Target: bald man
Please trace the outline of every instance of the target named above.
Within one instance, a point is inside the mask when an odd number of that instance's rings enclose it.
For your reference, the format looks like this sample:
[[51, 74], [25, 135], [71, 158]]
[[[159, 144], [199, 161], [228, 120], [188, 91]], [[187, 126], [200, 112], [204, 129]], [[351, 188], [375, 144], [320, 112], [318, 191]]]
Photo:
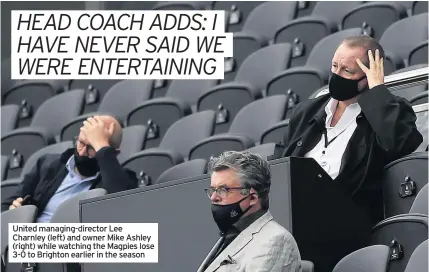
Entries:
[[103, 115], [91, 117], [84, 121], [79, 134], [74, 140], [75, 147], [67, 150], [61, 154], [48, 154], [41, 157], [31, 171], [26, 175], [13, 196], [2, 200], [2, 211], [19, 207], [23, 205], [24, 199], [27, 195], [28, 203], [38, 207], [37, 223], [44, 223], [49, 222], [58, 205], [67, 199], [79, 193], [96, 188], [105, 188], [109, 194], [139, 187], [135, 172], [123, 168], [117, 160], [117, 156], [122, 139], [122, 129], [118, 121], [112, 116]]

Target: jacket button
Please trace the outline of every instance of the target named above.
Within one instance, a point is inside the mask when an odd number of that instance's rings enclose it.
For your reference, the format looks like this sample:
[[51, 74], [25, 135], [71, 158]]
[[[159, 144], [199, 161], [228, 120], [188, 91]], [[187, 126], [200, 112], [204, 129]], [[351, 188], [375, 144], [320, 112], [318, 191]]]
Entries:
[[297, 144], [298, 147], [302, 146], [302, 141], [298, 141]]

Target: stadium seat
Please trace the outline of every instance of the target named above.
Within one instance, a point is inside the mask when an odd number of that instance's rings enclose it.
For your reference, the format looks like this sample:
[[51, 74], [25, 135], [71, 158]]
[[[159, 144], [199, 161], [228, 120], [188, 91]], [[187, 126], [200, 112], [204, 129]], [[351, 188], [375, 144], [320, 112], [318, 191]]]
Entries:
[[8, 157], [2, 155], [1, 158], [1, 181], [2, 181], [6, 178], [7, 174], [7, 172], [9, 165]]
[[60, 140], [63, 141], [69, 140], [78, 135], [83, 121], [87, 119], [87, 118], [96, 114], [111, 114], [120, 120], [118, 121], [123, 121], [131, 110], [143, 102], [151, 98], [152, 92], [153, 81], [149, 80], [124, 80], [113, 85], [105, 95], [98, 108], [97, 113], [88, 113], [78, 117], [64, 125], [60, 134]]
[[269, 158], [275, 154], [276, 146], [276, 144], [274, 143], [265, 143], [267, 144], [263, 144], [257, 145], [246, 150], [252, 153], [261, 155], [263, 157], [268, 160]]
[[289, 89], [293, 93], [294, 101], [289, 101], [289, 103], [294, 102], [295, 104], [308, 99], [315, 90], [327, 84], [329, 72], [331, 68], [333, 55], [341, 42], [347, 37], [356, 35], [360, 35], [360, 29], [356, 28], [338, 32], [324, 38], [316, 44], [307, 59], [305, 66], [292, 68], [274, 75], [267, 85], [267, 96], [282, 94], [286, 94]]
[[153, 10], [201, 10], [211, 6], [211, 2], [207, 1], [159, 1], [158, 3], [154, 5]]
[[197, 107], [198, 111], [207, 110], [213, 110], [217, 112], [216, 129], [215, 134], [228, 131], [231, 122], [234, 118], [239, 110], [253, 101], [262, 97], [262, 90], [265, 89], [266, 85], [273, 75], [285, 70], [289, 65], [291, 53], [291, 46], [288, 44], [276, 44], [261, 49], [248, 56], [241, 66], [233, 82], [222, 84], [215, 87], [204, 94], [199, 98]]
[[427, 64], [428, 62], [428, 42], [427, 40], [414, 47], [410, 52], [408, 58], [408, 63], [410, 66], [420, 64]]
[[85, 107], [83, 113], [88, 113], [97, 111], [97, 109], [105, 94], [113, 85], [121, 80], [73, 80], [70, 85], [70, 89], [81, 89], [85, 90]]
[[60, 154], [67, 150], [67, 149], [72, 148], [74, 147], [74, 143], [70, 141], [65, 141], [67, 142], [62, 142], [54, 144], [49, 145], [40, 149], [35, 152], [28, 158], [23, 167], [20, 176], [23, 179], [26, 174], [30, 172], [37, 163], [38, 159], [43, 156], [47, 154]]
[[41, 127], [45, 129], [55, 137], [60, 137], [62, 127], [70, 121], [74, 119], [79, 116], [82, 112], [84, 105], [84, 90], [73, 90], [60, 94], [48, 99], [42, 103], [34, 115], [31, 123], [31, 127]]
[[12, 131], [7, 134], [2, 136], [1, 141], [1, 148], [2, 155], [9, 157], [9, 168], [7, 172], [7, 179], [19, 176], [23, 167], [27, 160], [33, 153], [42, 148], [56, 142], [52, 135], [45, 130], [41, 128], [22, 128]]
[[149, 185], [154, 183], [161, 173], [173, 166], [183, 162], [186, 159], [190, 149], [199, 141], [212, 135], [214, 130], [215, 116], [215, 112], [211, 111], [203, 111], [185, 117], [175, 122], [166, 132], [158, 148], [152, 148], [134, 154], [123, 162], [123, 166], [131, 169], [136, 172], [141, 185]]
[[1, 249], [2, 263], [4, 260], [4, 271], [10, 271], [9, 266], [14, 264], [9, 264], [8, 260], [9, 230], [9, 224], [14, 223], [33, 223], [35, 219], [37, 212], [37, 207], [33, 205], [28, 205], [15, 209], [9, 210], [1, 213]]
[[412, 8], [412, 14], [415, 15], [424, 13], [428, 13], [428, 2], [426, 1], [414, 1]]
[[3, 98], [2, 105], [14, 104], [20, 106], [19, 118], [19, 122], [18, 127], [23, 127], [29, 125], [34, 114], [42, 103], [49, 98], [64, 90], [65, 86], [65, 81], [54, 81], [32, 80], [26, 80], [22, 81], [19, 81], [3, 94]]
[[312, 12], [311, 16], [320, 16], [330, 20], [335, 23], [338, 27], [338, 29], [341, 29], [341, 25], [343, 17], [351, 10], [357, 7], [363, 3], [362, 1], [317, 1], [317, 2]]
[[390, 249], [389, 255], [390, 261], [389, 268], [389, 272], [403, 272], [414, 250], [424, 241], [428, 239], [428, 216], [417, 214], [403, 214], [405, 215], [400, 215], [389, 218], [379, 223], [373, 228], [373, 232], [371, 240], [371, 244], [376, 245], [387, 245]]
[[18, 123], [19, 111], [19, 106], [17, 105], [6, 105], [1, 107], [1, 134], [3, 135], [15, 129]]
[[156, 3], [157, 5], [157, 1], [107, 1], [105, 2], [104, 3], [104, 8], [107, 10], [138, 10], [142, 11], [147, 10], [151, 10]]
[[404, 272], [424, 272], [428, 271], [428, 240], [427, 240], [423, 242], [413, 251], [413, 252], [409, 260]]
[[426, 89], [426, 91], [419, 94], [415, 96], [410, 99], [410, 102], [413, 106], [428, 103], [428, 92]]
[[288, 143], [284, 143], [284, 138], [286, 134], [288, 131], [289, 119], [287, 119], [275, 124], [274, 125], [263, 132], [261, 138], [260, 142], [261, 144], [270, 143], [279, 143], [287, 147]]
[[268, 1], [256, 6], [249, 15], [244, 24], [241, 32], [252, 34], [270, 41], [273, 39], [275, 34], [278, 29], [285, 25], [296, 17], [297, 11], [297, 1], [280, 1], [276, 2]]
[[366, 272], [387, 272], [389, 264], [389, 247], [384, 245], [375, 245], [363, 248], [351, 253], [339, 261], [332, 272], [349, 272], [353, 271]]
[[286, 105], [286, 96], [282, 95], [266, 98], [255, 101], [247, 105], [240, 110], [235, 117], [229, 129], [228, 133], [219, 134], [205, 139], [199, 142], [193, 147], [189, 153], [189, 159], [194, 159], [199, 158], [208, 159], [212, 156], [216, 156], [227, 150], [234, 150], [238, 151], [247, 149], [253, 147], [255, 143], [258, 143], [263, 132], [269, 127], [282, 120], [284, 117]]
[[192, 113], [192, 107], [196, 106], [198, 98], [202, 93], [217, 85], [218, 80], [173, 80], [166, 94], [167, 97], [152, 99], [143, 103], [130, 111], [127, 118], [127, 125], [143, 124], [147, 126], [148, 132], [144, 148], [146, 149], [158, 146], [169, 127], [175, 122], [183, 117]]
[[392, 24], [387, 28], [383, 34], [380, 39], [380, 43], [385, 51], [393, 52], [403, 59], [406, 65], [408, 66], [408, 60], [410, 52], [417, 46], [428, 39], [428, 24], [427, 20], [428, 14], [426, 13], [406, 18], [396, 22]]
[[152, 96], [153, 98], [164, 97], [172, 81], [171, 80], [157, 79], [159, 80], [154, 80], [153, 88], [153, 92]]
[[237, 32], [241, 31], [244, 23], [253, 9], [263, 3], [265, 1], [215, 1], [213, 4], [213, 10], [225, 10], [228, 17], [228, 23], [227, 28], [228, 32]]
[[428, 215], [428, 184], [426, 184], [419, 192], [416, 197], [413, 203], [409, 212], [410, 213], [416, 213], [426, 215]]
[[[18, 185], [23, 181], [19, 178], [15, 179], [10, 179], [2, 181], [0, 185], [1, 185], [1, 199], [3, 200], [7, 199], [12, 195], [14, 195], [16, 191], [18, 186]], [[0, 211], [2, 212], [6, 211], [5, 210]], [[7, 206], [7, 208], [6, 210], [9, 208]]]
[[408, 213], [417, 194], [428, 182], [428, 156], [427, 152], [421, 152], [412, 154], [399, 159], [392, 162], [385, 167], [382, 177], [383, 195], [384, 208], [385, 218], [387, 218], [400, 214]]
[[298, 1], [297, 13], [296, 17], [298, 18], [308, 16], [311, 14], [318, 1]]
[[21, 80], [12, 80], [11, 77], [11, 59], [9, 58], [5, 58], [7, 59], [2, 60], [1, 65], [1, 87], [2, 101], [4, 101], [4, 99], [3, 95], [18, 82]]
[[317, 42], [337, 31], [338, 31], [337, 25], [333, 22], [323, 17], [318, 17], [312, 16], [310, 17], [305, 17], [296, 19], [291, 21], [277, 30], [274, 36], [274, 43], [289, 43], [293, 45], [292, 54], [291, 67], [301, 66], [305, 64], [308, 56]]
[[[50, 223], [62, 224], [71, 223], [80, 223], [80, 207], [79, 205], [80, 201], [102, 196], [106, 195], [107, 191], [101, 188], [98, 188], [87, 191], [79, 193], [63, 201], [57, 208], [53, 214], [51, 218]], [[37, 271], [46, 272], [57, 272], [61, 271], [68, 272], [81, 272], [80, 263], [36, 263]]]
[[407, 12], [404, 6], [391, 2], [374, 2], [361, 5], [351, 10], [343, 17], [342, 24], [342, 29], [361, 27], [362, 34], [373, 37], [377, 40], [379, 40], [387, 28], [395, 22], [407, 17]]
[[127, 158], [136, 153], [142, 150], [145, 144], [146, 127], [142, 125], [134, 125], [136, 126], [131, 126], [123, 128], [122, 141], [120, 148], [120, 152], [117, 157], [118, 161], [121, 163]]
[[238, 32], [233, 34], [233, 57], [229, 58], [225, 58], [225, 73], [224, 80], [221, 82], [224, 83], [229, 82], [233, 80], [242, 64], [248, 56], [257, 51], [268, 44], [265, 40], [255, 36], [256, 35], [250, 35], [242, 32]]
[[156, 184], [165, 183], [163, 182], [173, 181], [181, 179], [194, 177], [199, 176], [205, 174], [207, 165], [207, 161], [203, 159], [196, 159], [181, 163], [168, 169], [162, 173], [156, 181]]

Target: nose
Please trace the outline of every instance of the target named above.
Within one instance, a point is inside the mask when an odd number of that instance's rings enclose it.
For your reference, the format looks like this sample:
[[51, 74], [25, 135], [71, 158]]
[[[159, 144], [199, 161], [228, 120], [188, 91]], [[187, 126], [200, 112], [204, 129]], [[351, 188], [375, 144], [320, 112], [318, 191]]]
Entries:
[[220, 202], [221, 200], [219, 196], [218, 196], [216, 192], [213, 192], [213, 193], [210, 198], [210, 200], [214, 203]]

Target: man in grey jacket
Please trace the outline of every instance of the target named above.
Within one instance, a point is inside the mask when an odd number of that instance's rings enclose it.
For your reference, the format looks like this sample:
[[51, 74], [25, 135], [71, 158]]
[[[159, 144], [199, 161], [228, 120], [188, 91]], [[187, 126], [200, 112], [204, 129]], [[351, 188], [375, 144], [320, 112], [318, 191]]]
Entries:
[[211, 187], [205, 190], [212, 203], [212, 211], [213, 217], [221, 232], [221, 238], [209, 254], [198, 271], [221, 272], [219, 271], [233, 271], [262, 272], [266, 271], [277, 272], [292, 272], [301, 271], [301, 263], [300, 254], [296, 242], [290, 233], [275, 221], [269, 211], [270, 170], [267, 161], [260, 156], [246, 151], [242, 152], [228, 151], [215, 158], [211, 158], [208, 169], [211, 174]]

